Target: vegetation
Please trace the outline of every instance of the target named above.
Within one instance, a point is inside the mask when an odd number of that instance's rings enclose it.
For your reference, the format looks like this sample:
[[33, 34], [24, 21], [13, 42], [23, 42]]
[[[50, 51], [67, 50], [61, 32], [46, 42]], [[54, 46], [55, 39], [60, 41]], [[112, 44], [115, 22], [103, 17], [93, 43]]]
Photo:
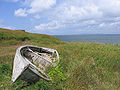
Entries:
[[[54, 37], [46, 35], [38, 34], [34, 34], [28, 33], [23, 30], [13, 31], [12, 30], [0, 29], [0, 90], [22, 90], [20, 89], [27, 90], [54, 90], [58, 89], [77, 90], [83, 89], [84, 90], [97, 90], [95, 89], [102, 90], [119, 90], [120, 88], [120, 46], [116, 44], [112, 45], [113, 44], [108, 44], [90, 43], [76, 42], [66, 43]], [[25, 82], [20, 80], [15, 82], [16, 83], [11, 84], [11, 79], [13, 63], [15, 52], [18, 47], [22, 45], [26, 45], [27, 44], [36, 45], [36, 46], [52, 48], [57, 50], [59, 52], [60, 56], [60, 62], [58, 66], [50, 71], [49, 74], [51, 77], [51, 81], [48, 82], [42, 79], [39, 81], [30, 85], [29, 84]]]

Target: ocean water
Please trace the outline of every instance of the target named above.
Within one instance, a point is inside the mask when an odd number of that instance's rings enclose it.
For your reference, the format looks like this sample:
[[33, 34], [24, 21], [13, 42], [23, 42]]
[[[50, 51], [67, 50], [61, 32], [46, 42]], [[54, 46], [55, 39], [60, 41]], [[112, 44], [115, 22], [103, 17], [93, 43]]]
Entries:
[[104, 34], [102, 35], [53, 35], [56, 37], [62, 40], [62, 41], [69, 42], [75, 41], [82, 42], [92, 42], [105, 43], [116, 44], [120, 44], [120, 34]]

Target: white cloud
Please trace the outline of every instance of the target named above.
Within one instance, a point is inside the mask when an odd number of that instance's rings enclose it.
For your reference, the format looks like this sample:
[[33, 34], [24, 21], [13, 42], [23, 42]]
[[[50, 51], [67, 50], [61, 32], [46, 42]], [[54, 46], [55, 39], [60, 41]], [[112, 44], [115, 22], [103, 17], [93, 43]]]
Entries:
[[[52, 31], [68, 30], [66, 29], [73, 30], [77, 29], [82, 30], [86, 30], [91, 29], [89, 30], [97, 29], [95, 30], [103, 28], [107, 30], [109, 30], [112, 26], [112, 29], [118, 27], [120, 27], [118, 22], [120, 21], [120, 0], [61, 0], [61, 3], [57, 3], [57, 0], [25, 0], [25, 8], [19, 10], [18, 8], [18, 13], [16, 10], [16, 16], [26, 16], [29, 14], [33, 15], [34, 18], [36, 18], [36, 22], [38, 22], [34, 24], [34, 26], [34, 29], [38, 31]], [[20, 13], [21, 11], [22, 13], [22, 14]], [[35, 25], [36, 24], [38, 24], [39, 25]], [[41, 21], [42, 19], [42, 22]]]
[[77, 27], [83, 26], [87, 26], [96, 24], [98, 23], [94, 20], [88, 20], [86, 21], [86, 20], [81, 22], [77, 21], [77, 22], [72, 21], [74, 22], [71, 22], [67, 21], [69, 22], [64, 21], [60, 22], [62, 21], [52, 21], [46, 24], [42, 24], [38, 25], [35, 26], [34, 29], [40, 31], [44, 31], [49, 30], [47, 31], [51, 30], [54, 31], [60, 29], [73, 29]]
[[[43, 11], [44, 10], [48, 10], [49, 9], [56, 4], [56, 0], [25, 0], [24, 5], [25, 6], [27, 7], [23, 9], [21, 8], [15, 11], [15, 16], [19, 16], [24, 17], [28, 15], [29, 14], [39, 13]], [[34, 17], [38, 19], [39, 18], [41, 17], [37, 15], [39, 14], [35, 15]]]
[[56, 0], [34, 0], [30, 3], [30, 7], [29, 5], [30, 9], [28, 9], [28, 13], [38, 13], [42, 11], [50, 8], [54, 5], [56, 4]]
[[[82, 28], [82, 30], [89, 30], [89, 29], [91, 30], [95, 29], [97, 30], [101, 28], [103, 28], [103, 30], [108, 30], [108, 33], [111, 26], [107, 23], [114, 22], [114, 23], [111, 24], [114, 24], [114, 29], [112, 28], [114, 30], [116, 29], [115, 25], [117, 24], [117, 28], [118, 27], [120, 27], [120, 26], [118, 26], [118, 22], [115, 22], [116, 21], [120, 20], [119, 15], [120, 17], [120, 0], [98, 0], [100, 1], [92, 0], [70, 0], [72, 1], [67, 0], [58, 7], [57, 7], [53, 13], [54, 14], [52, 19], [56, 18], [55, 19], [58, 21], [56, 22], [60, 22], [60, 25], [61, 26], [66, 25], [62, 28], [66, 27], [66, 29], [70, 29], [70, 28], [74, 30], [77, 28]], [[49, 23], [47, 24], [43, 26], [46, 27], [51, 27], [48, 25]], [[61, 27], [57, 29], [62, 29]], [[88, 28], [86, 29], [86, 27], [90, 27]], [[61, 23], [61, 22], [63, 22], [65, 23]]]
[[34, 16], [34, 18], [39, 19], [41, 18], [39, 14], [38, 14]]
[[74, 5], [70, 5], [68, 2], [67, 4], [65, 3], [60, 5], [58, 5], [60, 6], [55, 9], [55, 13], [54, 11], [52, 12], [53, 18], [51, 18], [51, 22], [50, 22], [46, 24], [42, 24], [35, 26], [35, 29], [38, 30], [46, 30], [50, 31], [48, 30], [66, 29], [64, 28], [68, 29], [79, 28], [81, 26], [93, 25], [97, 23], [95, 20], [92, 20], [99, 17], [100, 19], [102, 16], [102, 12], [100, 11], [99, 10], [97, 6], [93, 4], [86, 4], [86, 5], [81, 7], [81, 6]]
[[8, 29], [15, 30], [16, 28], [12, 26], [0, 25], [0, 28]]
[[120, 0], [99, 0], [98, 3], [97, 3], [100, 9], [104, 14], [104, 15], [108, 15], [106, 16], [110, 15], [111, 16], [116, 15], [120, 15], [120, 8], [119, 10], [120, 6]]
[[21, 8], [17, 10], [16, 10], [14, 14], [16, 15], [14, 16], [26, 17], [27, 16], [26, 11], [26, 9], [21, 9]]
[[86, 5], [82, 7], [76, 6], [67, 6], [62, 9], [61, 10], [61, 14], [57, 14], [57, 16], [63, 19], [66, 19], [69, 20], [67, 19], [72, 20], [76, 20], [80, 19], [78, 20], [84, 19], [88, 19], [100, 17], [102, 16], [102, 12], [98, 10], [98, 7], [96, 5], [92, 4], [90, 5]]
[[47, 24], [42, 24], [35, 26], [35, 29], [38, 30], [47, 30], [48, 29], [50, 30], [53, 29], [51, 30], [56, 29], [60, 28], [60, 23], [57, 22], [57, 21], [53, 21]]
[[114, 26], [119, 25], [120, 27], [120, 21], [116, 22], [113, 22], [109, 24], [112, 26]]
[[116, 21], [120, 21], [120, 17], [117, 17], [113, 19]]
[[104, 27], [105, 25], [105, 23], [101, 23], [100, 25], [99, 23], [99, 27]]

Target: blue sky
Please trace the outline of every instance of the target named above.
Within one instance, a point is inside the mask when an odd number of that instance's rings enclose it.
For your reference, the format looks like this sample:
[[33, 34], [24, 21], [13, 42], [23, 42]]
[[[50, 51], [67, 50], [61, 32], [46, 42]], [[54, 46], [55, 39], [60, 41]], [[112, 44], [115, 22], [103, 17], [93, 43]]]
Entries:
[[55, 35], [78, 34], [120, 34], [120, 0], [0, 0], [0, 28], [4, 28], [16, 30], [14, 29], [23, 29], [29, 32], [36, 33], [47, 34], [51, 35]]

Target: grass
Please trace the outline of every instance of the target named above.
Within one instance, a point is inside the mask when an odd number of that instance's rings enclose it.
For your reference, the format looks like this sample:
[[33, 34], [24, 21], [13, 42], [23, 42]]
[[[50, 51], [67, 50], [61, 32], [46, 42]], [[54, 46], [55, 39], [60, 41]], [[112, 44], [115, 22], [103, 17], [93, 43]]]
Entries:
[[[0, 29], [0, 80], [0, 90], [22, 90], [20, 89], [27, 90], [54, 90], [58, 89], [69, 90], [96, 90], [119, 90], [120, 88], [120, 46], [116, 44], [112, 45], [113, 44], [105, 44], [81, 42], [76, 42], [66, 43], [54, 37], [46, 35], [38, 34], [34, 34], [28, 33], [22, 30], [15, 31], [3, 29]], [[52, 80], [48, 82], [42, 79], [38, 82], [34, 83], [30, 85], [25, 82], [20, 80], [15, 82], [16, 83], [11, 84], [11, 79], [13, 63], [15, 52], [18, 47], [22, 45], [26, 45], [28, 44], [42, 47], [46, 47], [55, 49], [59, 52], [60, 58], [60, 63], [57, 67], [52, 69], [49, 73], [50, 77], [51, 76]]]

